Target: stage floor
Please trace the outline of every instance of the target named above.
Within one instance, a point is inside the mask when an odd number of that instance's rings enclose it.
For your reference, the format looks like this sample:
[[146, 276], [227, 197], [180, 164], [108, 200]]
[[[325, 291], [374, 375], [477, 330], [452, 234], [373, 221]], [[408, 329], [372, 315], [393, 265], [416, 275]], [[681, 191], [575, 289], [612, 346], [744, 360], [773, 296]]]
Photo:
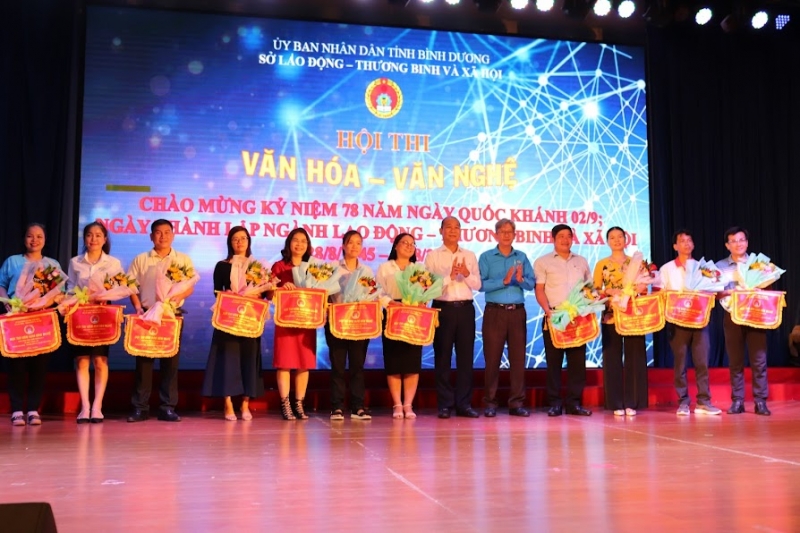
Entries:
[[800, 530], [800, 401], [770, 402], [773, 417], [755, 417], [750, 401], [745, 415], [676, 417], [673, 407], [647, 410], [632, 418], [620, 418], [600, 411], [588, 418], [569, 416], [551, 419], [539, 410], [528, 419], [509, 417], [503, 409], [496, 418], [437, 420], [434, 410], [420, 410], [417, 420], [392, 420], [387, 410], [377, 412], [373, 421], [330, 421], [325, 412], [305, 421], [284, 422], [274, 413], [256, 413], [253, 422], [225, 422], [219, 413], [187, 415], [181, 423], [149, 422], [130, 424], [119, 418], [100, 425], [77, 425], [72, 417], [45, 417], [42, 427], [11, 427], [6, 418], [0, 432], [0, 502], [50, 501], [59, 532], [166, 532], [345, 531], [398, 532], [475, 531], [614, 532], [737, 531], [793, 532]]

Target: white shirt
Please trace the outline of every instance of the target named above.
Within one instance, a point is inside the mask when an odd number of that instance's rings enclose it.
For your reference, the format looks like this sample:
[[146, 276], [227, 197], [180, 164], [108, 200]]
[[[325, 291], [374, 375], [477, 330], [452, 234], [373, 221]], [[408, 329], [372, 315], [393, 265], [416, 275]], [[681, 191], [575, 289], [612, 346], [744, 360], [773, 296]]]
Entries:
[[554, 307], [567, 300], [570, 292], [579, 281], [589, 281], [593, 279], [587, 260], [581, 256], [570, 253], [569, 259], [565, 259], [554, 251], [537, 258], [533, 266], [536, 285], [544, 285], [545, 294], [550, 306]]
[[106, 274], [112, 276], [124, 271], [120, 261], [116, 258], [101, 252], [101, 256], [97, 262], [93, 264], [88, 260], [88, 254], [79, 255], [71, 259], [68, 268], [67, 292], [77, 287], [86, 287], [92, 277], [98, 277], [101, 284]]
[[[665, 290], [678, 291], [684, 290], [686, 272], [684, 266], [677, 263], [675, 259], [661, 266], [660, 270], [661, 283], [660, 288]], [[697, 261], [691, 258], [686, 261], [687, 265]]]
[[[139, 296], [142, 306], [147, 309], [151, 307], [157, 302], [156, 295], [156, 278], [158, 269], [156, 267], [163, 261], [169, 261], [178, 265], [194, 268], [192, 261], [187, 255], [171, 249], [168, 255], [162, 258], [153, 249], [138, 255], [133, 259], [128, 271], [128, 275], [134, 277], [139, 284]], [[183, 305], [183, 299], [179, 302], [174, 302], [178, 308]]]
[[[431, 251], [427, 254], [424, 262], [426, 269], [443, 279], [443, 294], [436, 300], [449, 301], [473, 300], [473, 291], [479, 290], [481, 286], [481, 279], [477, 259], [474, 253], [459, 247], [455, 253], [443, 245], [439, 248]], [[463, 263], [471, 274], [466, 278], [460, 273], [455, 280], [450, 276], [454, 259], [459, 263]]]
[[344, 298], [343, 291], [350, 280], [351, 276], [357, 273], [358, 277], [375, 277], [373, 271], [369, 266], [358, 261], [355, 269], [349, 270], [344, 259], [342, 259], [339, 264], [342, 275], [339, 279], [339, 282], [341, 289], [338, 293], [330, 296], [330, 301], [333, 303], [342, 303]]
[[[401, 294], [395, 278], [395, 274], [402, 271], [393, 259], [380, 265], [377, 270], [376, 281], [386, 295], [380, 299], [385, 308], [391, 300], [401, 300]], [[410, 267], [414, 263], [410, 263], [406, 268]]]

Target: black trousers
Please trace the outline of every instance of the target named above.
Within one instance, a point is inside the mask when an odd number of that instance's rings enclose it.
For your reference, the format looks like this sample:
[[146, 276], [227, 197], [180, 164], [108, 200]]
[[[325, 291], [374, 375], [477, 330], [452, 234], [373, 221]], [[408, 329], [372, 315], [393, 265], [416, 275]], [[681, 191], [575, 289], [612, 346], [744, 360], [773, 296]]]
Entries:
[[604, 400], [604, 408], [610, 410], [618, 410], [627, 408], [642, 409], [648, 406], [648, 379], [645, 337], [643, 335], [623, 336], [618, 334], [614, 325], [603, 323], [602, 328]]
[[559, 349], [554, 346], [549, 331], [544, 329], [547, 322], [543, 320], [543, 338], [545, 347], [545, 353], [547, 369], [546, 380], [546, 393], [548, 404], [552, 407], [558, 407], [562, 405], [562, 401], [560, 392], [562, 367], [565, 354], [567, 362], [567, 391], [565, 399], [566, 405], [570, 407], [580, 406], [582, 402], [582, 397], [586, 382], [586, 368], [585, 364], [586, 350], [585, 344], [574, 348], [564, 349]]
[[768, 396], [767, 363], [767, 335], [765, 330], [734, 324], [729, 313], [725, 313], [723, 323], [726, 351], [728, 355], [731, 386], [731, 400], [744, 400], [745, 390], [744, 378], [745, 352], [746, 346], [752, 375], [752, 384], [753, 396], [755, 400], [766, 400]]
[[695, 371], [696, 383], [698, 391], [697, 396], [698, 405], [710, 403], [710, 395], [708, 370], [709, 337], [707, 328], [698, 329], [686, 328], [672, 324], [668, 324], [668, 332], [669, 342], [674, 358], [674, 384], [680, 404], [690, 404], [686, 374], [687, 351], [691, 345], [691, 354]]
[[27, 411], [38, 411], [41, 403], [48, 366], [52, 353], [47, 353], [30, 357], [10, 358], [6, 360], [8, 367], [8, 389], [12, 413], [18, 411], [23, 411], [25, 404], [25, 393], [27, 388]]
[[497, 407], [496, 391], [498, 387], [500, 367], [504, 348], [507, 344], [510, 378], [510, 387], [508, 405], [511, 408], [523, 406], [525, 397], [525, 351], [527, 339], [526, 320], [527, 316], [524, 307], [509, 310], [493, 307], [487, 305], [485, 310], [482, 327], [485, 363], [485, 389], [484, 402], [487, 407]]
[[343, 409], [345, 393], [345, 370], [349, 359], [350, 381], [350, 397], [349, 406], [351, 411], [355, 412], [364, 407], [365, 388], [364, 367], [368, 349], [369, 339], [356, 341], [337, 338], [331, 334], [329, 324], [325, 323], [325, 335], [329, 351], [331, 367], [331, 410]]
[[[167, 358], [158, 358], [160, 374], [159, 396], [161, 409], [175, 408], [178, 402], [178, 373], [180, 350], [175, 356]], [[146, 357], [135, 357], [136, 361], [134, 378], [135, 382], [131, 400], [133, 407], [145, 411], [149, 411], [149, 403], [152, 387], [152, 375], [155, 359]], [[183, 321], [180, 322], [179, 342], [181, 342], [183, 330]]]
[[[437, 398], [438, 408], [455, 408], [460, 411], [471, 407], [473, 387], [473, 369], [475, 334], [476, 332], [474, 304], [470, 301], [457, 306], [447, 302], [441, 302], [434, 300], [431, 307], [439, 308], [439, 325], [436, 329], [433, 342]], [[450, 378], [452, 353], [455, 347], [456, 381], [454, 388]]]

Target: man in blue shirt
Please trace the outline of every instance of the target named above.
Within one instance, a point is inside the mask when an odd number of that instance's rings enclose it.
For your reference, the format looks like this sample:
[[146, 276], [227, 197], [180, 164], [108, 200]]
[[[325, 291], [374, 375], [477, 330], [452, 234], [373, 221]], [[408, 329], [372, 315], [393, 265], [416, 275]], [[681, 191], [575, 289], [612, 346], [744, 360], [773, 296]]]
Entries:
[[534, 287], [533, 269], [526, 255], [512, 247], [515, 236], [515, 223], [508, 219], [500, 219], [495, 226], [495, 237], [499, 246], [480, 255], [479, 264], [481, 283], [480, 291], [485, 293], [485, 308], [482, 329], [485, 363], [485, 417], [495, 417], [498, 404], [496, 397], [500, 367], [504, 346], [507, 346], [510, 377], [510, 387], [508, 403], [510, 415], [528, 417], [530, 413], [523, 405], [525, 397], [525, 386], [524, 379], [527, 336], [527, 317], [524, 305], [524, 290], [532, 291]]

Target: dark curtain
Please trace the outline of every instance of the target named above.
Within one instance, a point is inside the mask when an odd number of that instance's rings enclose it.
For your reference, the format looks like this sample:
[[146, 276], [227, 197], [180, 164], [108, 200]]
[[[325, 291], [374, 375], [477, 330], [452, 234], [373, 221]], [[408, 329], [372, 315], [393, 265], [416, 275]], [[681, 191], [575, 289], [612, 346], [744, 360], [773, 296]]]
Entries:
[[[673, 258], [672, 232], [682, 226], [693, 231], [696, 257], [717, 260], [728, 256], [722, 233], [736, 224], [750, 230], [749, 251], [764, 253], [788, 272], [772, 288], [789, 292], [782, 328], [769, 334], [769, 364], [777, 366], [790, 364], [786, 339], [795, 319], [795, 308], [800, 300], [800, 255], [797, 226], [793, 217], [800, 212], [800, 74], [800, 50], [796, 36], [774, 32], [759, 35], [747, 33], [728, 35], [716, 29], [676, 27], [648, 28], [648, 91], [653, 250], [654, 258], [660, 265]], [[727, 366], [721, 324], [723, 310], [716, 306], [711, 327], [712, 348], [711, 365]], [[656, 335], [656, 366], [671, 366], [673, 360], [664, 335]]]
[[[75, 193], [77, 82], [78, 49], [82, 33], [79, 29], [82, 19], [79, 2], [72, 0], [28, 0], [4, 3], [0, 20], [0, 125], [0, 174], [2, 178], [3, 208], [0, 215], [0, 260], [23, 251], [24, 230], [29, 221], [44, 223], [47, 229], [45, 255], [58, 259], [65, 269], [72, 254]], [[51, 359], [53, 368], [72, 368], [72, 362], [63, 350]]]

